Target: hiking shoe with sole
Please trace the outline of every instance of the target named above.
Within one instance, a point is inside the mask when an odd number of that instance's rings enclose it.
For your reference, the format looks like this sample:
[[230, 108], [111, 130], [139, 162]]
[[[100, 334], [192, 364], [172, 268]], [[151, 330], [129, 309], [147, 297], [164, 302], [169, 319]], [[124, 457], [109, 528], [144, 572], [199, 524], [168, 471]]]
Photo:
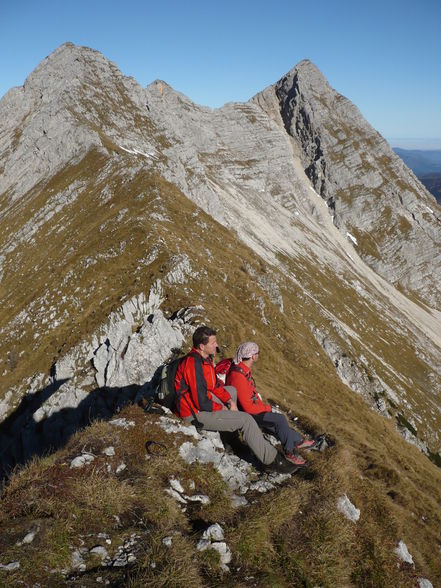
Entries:
[[297, 470], [299, 466], [291, 462], [286, 459], [278, 452], [275, 460], [271, 463], [265, 466], [266, 471], [271, 471], [279, 473], [284, 473], [289, 474], [293, 473]]
[[301, 443], [296, 446], [296, 449], [311, 449], [316, 445], [316, 441], [314, 440], [308, 440], [304, 439]]
[[306, 461], [302, 456], [294, 452], [285, 452], [285, 459], [289, 461], [297, 466], [305, 466], [307, 462]]

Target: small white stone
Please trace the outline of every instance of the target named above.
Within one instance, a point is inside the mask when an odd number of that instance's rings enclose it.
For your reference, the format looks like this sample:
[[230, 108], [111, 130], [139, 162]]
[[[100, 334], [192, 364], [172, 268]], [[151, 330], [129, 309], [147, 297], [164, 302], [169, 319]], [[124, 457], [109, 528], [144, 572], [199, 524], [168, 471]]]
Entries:
[[213, 541], [223, 541], [224, 537], [224, 533], [222, 527], [217, 523], [216, 523], [207, 528], [204, 532], [202, 536], [204, 538]]
[[185, 495], [184, 498], [189, 501], [194, 502], [200, 502], [203, 504], [209, 504], [210, 502], [210, 498], [205, 495], [198, 494], [190, 496]]
[[109, 446], [104, 449], [103, 452], [105, 455], [110, 457], [115, 456], [115, 450], [113, 446]]
[[87, 464], [91, 463], [95, 458], [93, 455], [85, 453], [75, 458], [71, 461], [70, 468], [81, 468], [85, 466]]
[[72, 554], [71, 562], [72, 568], [80, 571], [84, 571], [86, 568], [81, 552], [79, 550], [75, 550]]
[[433, 586], [431, 582], [427, 579], [422, 578], [418, 578], [418, 580], [419, 588], [433, 588]]
[[28, 544], [32, 543], [36, 535], [36, 531], [31, 531], [33, 532], [29, 532], [24, 538], [23, 537], [22, 544]]
[[266, 481], [262, 480], [258, 480], [250, 485], [250, 490], [259, 492], [260, 493], [265, 493], [274, 488], [274, 484], [273, 484], [267, 480]]
[[231, 494], [231, 503], [234, 508], [244, 507], [244, 506], [248, 505], [248, 500], [243, 496], [239, 496], [235, 494]]
[[118, 474], [125, 470], [127, 466], [126, 465], [125, 463], [121, 463], [116, 469], [116, 474]]
[[20, 562], [16, 561], [18, 562], [12, 562], [6, 565], [0, 564], [0, 569], [2, 569], [6, 571], [13, 571], [18, 569], [22, 566], [20, 566]]
[[346, 494], [338, 499], [337, 504], [337, 508], [345, 517], [353, 522], [357, 522], [360, 517], [360, 510], [355, 507], [348, 498]]
[[213, 542], [210, 547], [215, 550], [219, 553], [220, 557], [221, 564], [225, 564], [225, 565], [231, 562], [232, 556], [231, 550], [229, 548], [225, 542]]
[[172, 537], [165, 537], [162, 541], [162, 542], [165, 546], [170, 547], [172, 546]]
[[170, 484], [171, 488], [180, 493], [184, 493], [184, 489], [179, 480], [173, 478], [170, 480]]
[[160, 427], [166, 432], [170, 434], [177, 433], [181, 433], [187, 436], [191, 436], [198, 440], [201, 439], [201, 435], [198, 433], [196, 428], [192, 425], [186, 425], [179, 422], [169, 417], [161, 416], [160, 419]]
[[409, 552], [407, 547], [405, 543], [401, 540], [400, 541], [394, 551], [398, 556], [401, 560], [412, 565], [414, 565], [413, 559]]
[[211, 542], [209, 539], [205, 538], [201, 538], [198, 542], [197, 544], [197, 548], [199, 551], [203, 551], [207, 549], [207, 548], [211, 546]]

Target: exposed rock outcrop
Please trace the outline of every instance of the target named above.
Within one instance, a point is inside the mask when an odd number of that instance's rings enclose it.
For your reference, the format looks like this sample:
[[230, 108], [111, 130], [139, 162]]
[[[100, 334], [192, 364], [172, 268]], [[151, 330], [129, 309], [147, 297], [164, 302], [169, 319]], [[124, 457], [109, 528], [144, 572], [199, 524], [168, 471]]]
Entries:
[[[32, 456], [60, 446], [76, 430], [97, 417], [109, 417], [128, 402], [133, 402], [140, 387], [151, 380], [157, 368], [181, 345], [192, 329], [188, 322], [194, 314], [188, 309], [176, 313], [176, 318], [167, 320], [161, 311], [161, 285], [159, 280], [152, 289], [147, 300], [143, 293], [129, 300], [117, 311], [110, 316], [107, 324], [103, 325], [91, 338], [75, 348], [54, 365], [53, 376], [46, 380], [44, 389], [26, 394], [19, 409], [3, 422], [0, 434], [2, 450], [0, 460], [0, 471], [4, 475], [18, 463], [22, 463]], [[85, 454], [73, 461], [71, 467], [80, 467], [94, 458]]]

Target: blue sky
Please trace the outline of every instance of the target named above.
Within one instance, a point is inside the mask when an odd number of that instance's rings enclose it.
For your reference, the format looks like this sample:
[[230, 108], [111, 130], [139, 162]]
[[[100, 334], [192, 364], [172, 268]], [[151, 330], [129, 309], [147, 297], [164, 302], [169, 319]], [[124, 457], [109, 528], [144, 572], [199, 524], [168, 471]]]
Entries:
[[308, 3], [303, 0], [225, 0], [221, 2], [206, 0], [120, 0], [0, 0], [0, 97], [12, 86], [20, 85], [41, 60], [66, 41], [95, 48], [116, 63], [124, 74], [134, 76], [143, 87], [159, 77], [197, 103], [217, 107], [229, 101], [245, 101], [277, 80], [304, 58], [311, 59], [320, 69], [333, 87], [356, 104], [369, 122], [387, 139], [405, 138], [414, 140], [414, 146], [441, 148], [441, 0], [318, 0]]

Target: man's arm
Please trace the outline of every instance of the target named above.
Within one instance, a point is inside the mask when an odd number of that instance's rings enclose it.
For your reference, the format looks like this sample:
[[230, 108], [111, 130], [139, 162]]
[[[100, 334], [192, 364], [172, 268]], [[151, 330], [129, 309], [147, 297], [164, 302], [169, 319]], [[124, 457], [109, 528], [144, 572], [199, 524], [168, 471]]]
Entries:
[[212, 393], [220, 400], [225, 404], [226, 404], [231, 400], [231, 396], [229, 392], [222, 386], [217, 386], [213, 391]]

